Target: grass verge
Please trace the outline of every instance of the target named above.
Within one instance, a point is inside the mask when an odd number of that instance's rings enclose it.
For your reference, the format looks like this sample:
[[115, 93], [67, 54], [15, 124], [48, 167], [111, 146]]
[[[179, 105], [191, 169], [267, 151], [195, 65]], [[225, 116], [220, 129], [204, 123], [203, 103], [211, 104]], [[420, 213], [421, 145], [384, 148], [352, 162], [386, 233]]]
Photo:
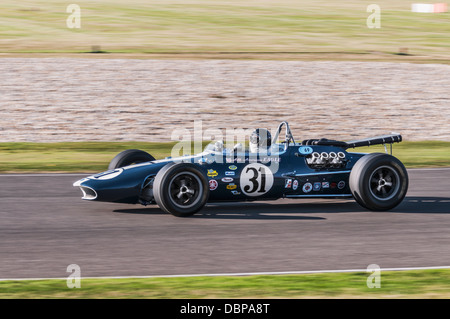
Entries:
[[[142, 149], [149, 152], [157, 159], [169, 156], [175, 143], [116, 142], [67, 142], [63, 143], [0, 143], [0, 173], [54, 172], [84, 172], [88, 173], [106, 171], [109, 161], [118, 153], [126, 149]], [[425, 142], [404, 142], [393, 145], [393, 155], [399, 158], [408, 168], [425, 167], [450, 167], [450, 142], [427, 141]], [[364, 147], [348, 150], [359, 152], [385, 152], [384, 147], [379, 145], [370, 147]]]
[[398, 59], [398, 53], [407, 50], [408, 54], [446, 61], [449, 56], [450, 39], [448, 35], [450, 30], [449, 13], [424, 14], [411, 12], [411, 1], [403, 0], [394, 1], [378, 0], [376, 4], [380, 7], [381, 23], [377, 29], [369, 27], [367, 22], [373, 12], [367, 12], [368, 6], [374, 2], [351, 0], [339, 3], [330, 0], [318, 1], [306, 1], [284, 0], [276, 1], [202, 0], [183, 2], [172, 0], [120, 0], [76, 1], [80, 8], [81, 28], [70, 28], [66, 23], [70, 15], [66, 10], [69, 3], [59, 0], [2, 0], [2, 22], [0, 26], [0, 53], [82, 53], [91, 52], [156, 54], [161, 53], [243, 53], [331, 53], [335, 52], [365, 54], [376, 52], [383, 53], [393, 59]]
[[143, 298], [164, 299], [172, 299], [185, 298], [189, 299], [204, 298], [306, 298], [450, 298], [450, 269], [431, 270], [381, 271], [380, 288], [367, 288], [367, 281], [370, 274], [365, 272], [309, 274], [293, 275], [263, 275], [230, 277], [226, 276], [210, 277], [142, 278], [114, 279], [81, 279], [81, 289], [68, 289], [66, 280], [61, 279], [47, 280], [5, 281], [0, 282], [0, 298], [42, 299], [55, 298], [83, 299], [108, 298], [128, 298], [139, 299]]

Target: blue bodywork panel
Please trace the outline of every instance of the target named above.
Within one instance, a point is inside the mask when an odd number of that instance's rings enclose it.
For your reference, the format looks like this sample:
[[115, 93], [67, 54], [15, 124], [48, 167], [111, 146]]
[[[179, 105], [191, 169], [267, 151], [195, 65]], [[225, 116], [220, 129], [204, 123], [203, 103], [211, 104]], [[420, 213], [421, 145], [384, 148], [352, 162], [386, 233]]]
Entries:
[[[247, 152], [235, 153], [227, 151], [217, 152], [213, 150], [206, 150], [198, 155], [164, 159], [124, 167], [90, 176], [76, 182], [74, 186], [80, 187], [84, 195], [82, 199], [133, 204], [138, 203], [146, 204], [152, 201], [142, 201], [142, 194], [144, 187], [148, 185], [161, 168], [169, 164], [179, 162], [188, 162], [196, 164], [203, 170], [208, 177], [210, 189], [209, 202], [218, 201], [239, 201], [276, 199], [285, 197], [289, 198], [314, 197], [352, 197], [348, 184], [349, 176], [354, 163], [365, 154], [348, 152], [343, 148], [334, 146], [290, 144], [281, 144], [273, 145], [267, 153], [261, 154], [255, 154]], [[338, 167], [325, 167], [317, 168], [307, 162], [312, 153], [344, 154], [343, 163]]]

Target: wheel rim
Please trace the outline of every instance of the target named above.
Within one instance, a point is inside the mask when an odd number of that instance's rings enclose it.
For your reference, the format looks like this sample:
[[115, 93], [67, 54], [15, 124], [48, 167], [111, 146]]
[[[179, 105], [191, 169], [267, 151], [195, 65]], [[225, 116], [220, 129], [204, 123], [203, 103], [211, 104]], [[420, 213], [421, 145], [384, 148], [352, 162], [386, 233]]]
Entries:
[[369, 181], [369, 186], [371, 194], [378, 200], [386, 201], [392, 199], [397, 193], [400, 187], [400, 180], [399, 175], [396, 170], [391, 167], [387, 166], [383, 166], [376, 169], [371, 175]]
[[200, 178], [196, 174], [188, 172], [183, 172], [174, 176], [171, 180], [169, 184], [169, 195], [171, 200], [174, 205], [184, 209], [189, 208], [197, 204], [201, 199], [201, 195], [203, 192], [203, 187]]

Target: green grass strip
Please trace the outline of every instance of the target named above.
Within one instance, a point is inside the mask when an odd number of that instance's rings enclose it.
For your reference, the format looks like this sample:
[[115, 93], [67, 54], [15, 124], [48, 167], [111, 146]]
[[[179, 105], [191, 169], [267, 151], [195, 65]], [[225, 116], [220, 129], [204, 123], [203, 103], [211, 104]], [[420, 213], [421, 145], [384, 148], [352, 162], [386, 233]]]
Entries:
[[341, 298], [450, 298], [450, 269], [431, 270], [381, 271], [380, 288], [367, 288], [367, 279], [371, 273], [359, 272], [337, 273], [325, 273], [290, 275], [219, 276], [215, 277], [205, 276], [195, 277], [146, 278], [112, 279], [81, 279], [81, 287], [69, 289], [66, 280], [60, 279], [46, 280], [0, 281], [0, 298], [20, 298], [31, 299], [66, 298], [70, 299], [85, 298], [89, 299], [102, 298], [132, 298], [137, 299], [146, 298], [161, 299], [184, 298], [193, 299], [202, 298]]
[[[98, 172], [106, 170], [111, 159], [120, 152], [126, 149], [141, 149], [148, 152], [158, 159], [171, 155], [171, 151], [175, 143], [115, 142], [66, 142], [62, 143], [0, 143], [0, 173], [52, 172]], [[421, 167], [450, 167], [450, 142], [430, 141], [424, 142], [404, 142], [393, 145], [393, 155], [399, 158], [408, 168]], [[385, 152], [383, 145], [350, 149], [350, 152]], [[203, 147], [208, 143], [204, 142]]]
[[411, 1], [401, 0], [394, 1], [380, 0], [376, 2], [381, 8], [381, 27], [373, 30], [366, 25], [371, 13], [366, 11], [369, 3], [355, 0], [337, 3], [331, 0], [317, 1], [244, 1], [232, 0], [222, 1], [200, 0], [188, 2], [170, 0], [149, 2], [140, 0], [93, 1], [79, 0], [75, 3], [81, 7], [81, 28], [70, 29], [65, 23], [69, 15], [66, 11], [68, 3], [57, 1], [29, 0], [2, 0], [2, 22], [0, 26], [0, 37], [3, 41], [0, 49], [2, 53], [73, 53], [98, 51], [94, 46], [100, 46], [100, 51], [126, 53], [192, 52], [197, 53], [234, 52], [336, 52], [374, 54], [394, 59], [400, 48], [408, 48], [411, 55], [439, 58], [448, 61], [450, 24], [447, 13], [433, 14], [410, 13]]

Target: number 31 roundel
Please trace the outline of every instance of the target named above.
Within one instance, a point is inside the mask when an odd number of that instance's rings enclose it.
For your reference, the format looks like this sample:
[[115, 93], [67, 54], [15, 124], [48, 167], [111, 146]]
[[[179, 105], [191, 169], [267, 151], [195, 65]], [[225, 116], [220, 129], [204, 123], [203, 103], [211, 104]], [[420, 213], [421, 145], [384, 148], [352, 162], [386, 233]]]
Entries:
[[250, 196], [259, 196], [264, 194], [270, 190], [273, 184], [274, 180], [273, 174], [270, 169], [266, 166], [262, 164], [257, 163], [253, 163], [244, 167], [241, 173], [240, 178], [240, 186], [241, 190], [245, 195]]

